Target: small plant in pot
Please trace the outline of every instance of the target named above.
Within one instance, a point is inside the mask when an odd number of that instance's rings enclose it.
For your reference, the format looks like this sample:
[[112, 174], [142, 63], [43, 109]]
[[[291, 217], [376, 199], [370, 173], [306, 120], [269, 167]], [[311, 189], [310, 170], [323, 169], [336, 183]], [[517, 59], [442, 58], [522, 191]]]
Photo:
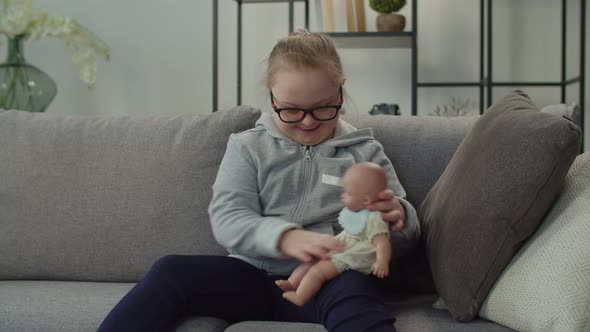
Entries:
[[406, 0], [370, 0], [369, 3], [371, 8], [380, 14], [377, 17], [376, 21], [377, 31], [382, 32], [400, 32], [404, 30], [405, 26], [405, 16], [396, 13], [406, 5]]

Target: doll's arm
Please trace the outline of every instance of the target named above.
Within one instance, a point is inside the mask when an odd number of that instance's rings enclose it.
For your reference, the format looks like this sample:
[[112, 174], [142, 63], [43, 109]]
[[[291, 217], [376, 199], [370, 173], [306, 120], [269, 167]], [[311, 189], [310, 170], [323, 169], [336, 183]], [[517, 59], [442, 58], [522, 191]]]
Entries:
[[391, 245], [389, 238], [389, 234], [385, 233], [380, 233], [373, 237], [372, 243], [376, 248], [376, 261], [373, 265], [371, 269], [371, 273], [380, 278], [386, 277], [389, 272], [389, 263], [391, 259], [392, 253]]

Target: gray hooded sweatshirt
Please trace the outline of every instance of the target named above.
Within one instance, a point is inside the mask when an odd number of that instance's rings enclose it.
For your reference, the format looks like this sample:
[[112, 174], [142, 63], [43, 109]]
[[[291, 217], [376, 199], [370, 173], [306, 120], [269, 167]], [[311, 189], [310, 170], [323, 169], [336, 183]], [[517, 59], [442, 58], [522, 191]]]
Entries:
[[282, 233], [291, 229], [302, 229], [327, 234], [337, 234], [341, 229], [338, 224], [338, 214], [344, 206], [340, 201], [342, 177], [347, 168], [359, 162], [371, 161], [384, 167], [388, 180], [388, 186], [400, 200], [406, 211], [406, 223], [403, 230], [392, 234], [393, 256], [399, 257], [409, 250], [418, 241], [419, 227], [415, 209], [405, 199], [406, 194], [398, 179], [391, 162], [384, 153], [382, 145], [373, 138], [371, 129], [357, 129], [343, 120], [338, 120], [334, 138], [314, 146], [304, 146], [291, 140], [280, 131], [270, 113], [263, 113], [253, 129], [231, 135], [213, 187], [213, 196], [208, 210], [215, 238], [230, 254], [272, 274], [289, 275], [298, 264], [296, 260], [285, 257], [278, 249], [278, 242]]

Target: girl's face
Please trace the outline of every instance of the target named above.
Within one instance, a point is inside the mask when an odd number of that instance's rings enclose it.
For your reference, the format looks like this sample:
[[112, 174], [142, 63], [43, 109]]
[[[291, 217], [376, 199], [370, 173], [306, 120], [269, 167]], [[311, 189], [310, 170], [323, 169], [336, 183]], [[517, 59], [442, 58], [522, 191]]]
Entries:
[[[338, 105], [340, 102], [340, 86], [334, 84], [325, 72], [321, 70], [310, 69], [306, 71], [288, 70], [280, 70], [275, 75], [275, 83], [271, 88], [271, 92], [273, 96], [274, 102], [277, 108], [295, 108], [310, 109], [325, 105]], [[320, 121], [315, 119], [310, 113], [306, 114], [302, 121], [295, 123], [286, 123], [281, 120], [276, 112], [274, 112], [274, 120], [281, 132], [292, 140], [300, 144], [308, 146], [316, 145], [333, 138], [339, 115], [339, 111], [334, 119], [326, 121]]]

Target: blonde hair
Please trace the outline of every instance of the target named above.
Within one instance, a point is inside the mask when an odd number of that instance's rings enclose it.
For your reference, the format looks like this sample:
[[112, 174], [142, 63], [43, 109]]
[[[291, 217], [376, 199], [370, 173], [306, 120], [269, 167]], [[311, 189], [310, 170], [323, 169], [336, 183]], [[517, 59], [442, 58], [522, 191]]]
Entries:
[[337, 85], [342, 85], [345, 79], [340, 58], [333, 39], [328, 35], [320, 33], [311, 33], [299, 27], [295, 32], [286, 37], [279, 40], [271, 52], [268, 61], [265, 83], [268, 89], [275, 84], [275, 76], [278, 71], [286, 67], [290, 69], [324, 69], [332, 81]]

